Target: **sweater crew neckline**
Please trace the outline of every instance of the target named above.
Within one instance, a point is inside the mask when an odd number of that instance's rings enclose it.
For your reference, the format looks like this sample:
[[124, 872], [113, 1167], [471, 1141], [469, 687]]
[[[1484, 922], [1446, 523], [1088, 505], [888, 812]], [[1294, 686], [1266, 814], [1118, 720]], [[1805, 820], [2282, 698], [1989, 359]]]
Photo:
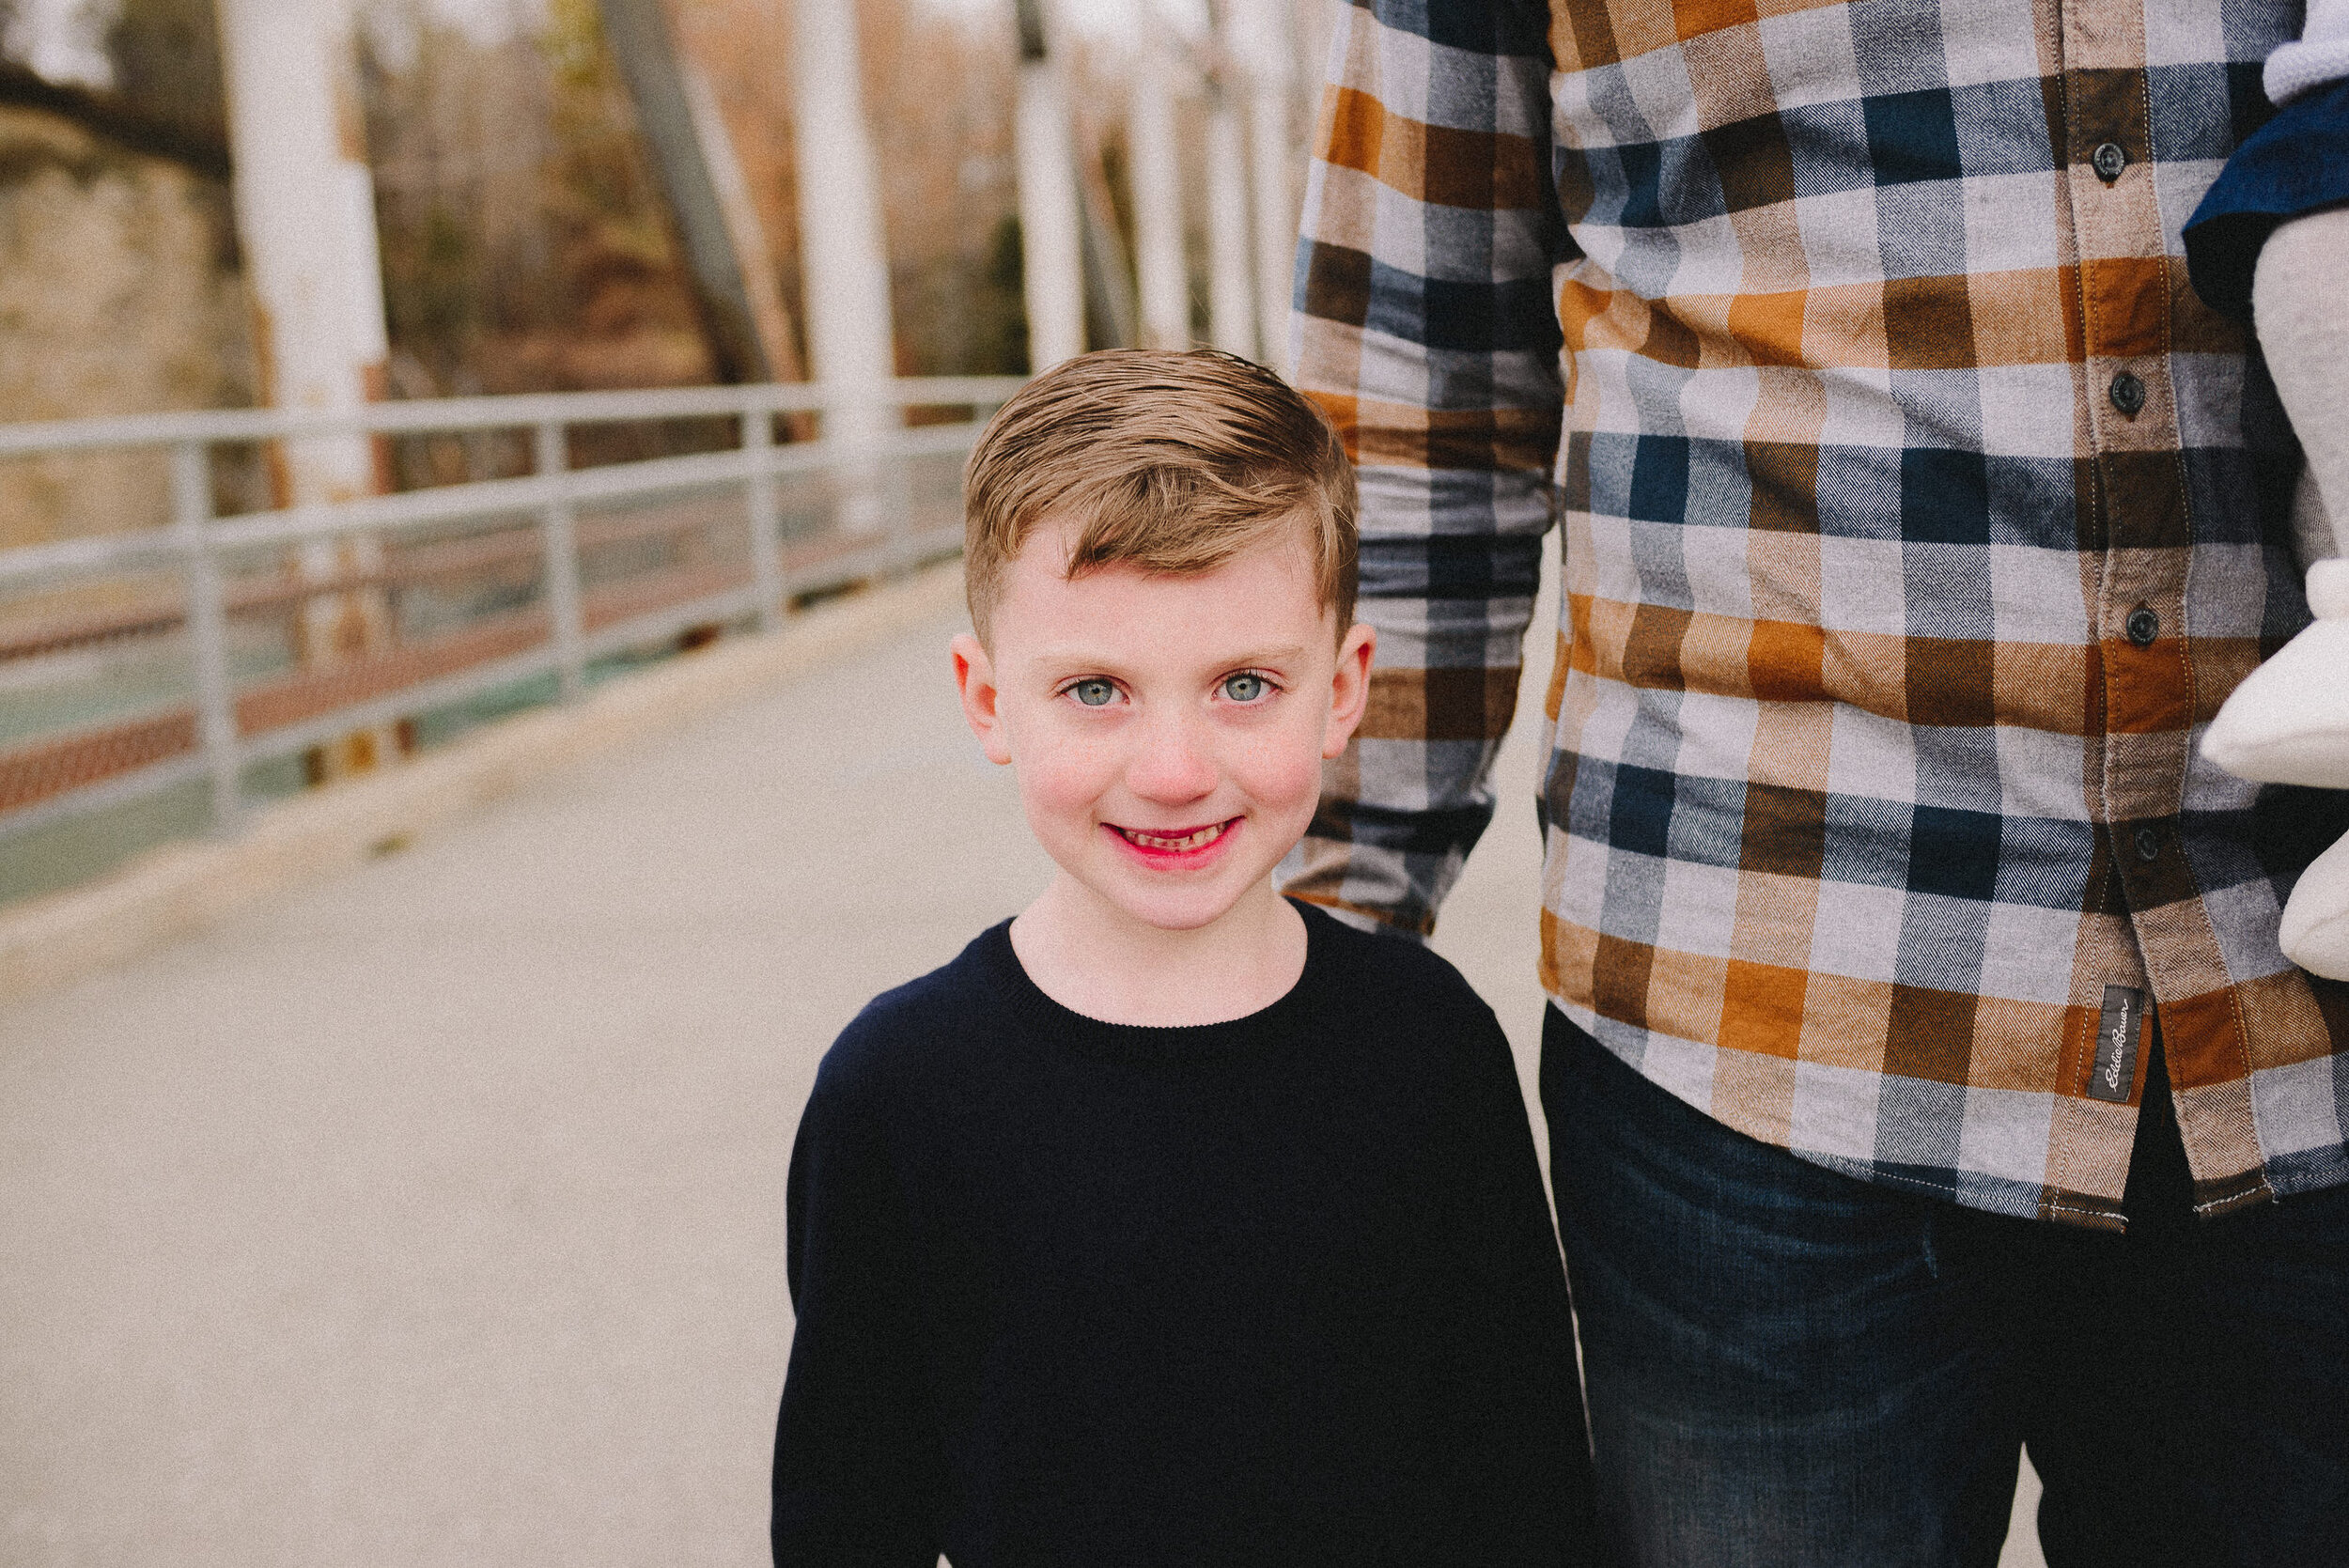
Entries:
[[1330, 930], [1337, 923], [1312, 906], [1291, 899], [1306, 924], [1307, 957], [1297, 981], [1281, 996], [1256, 1011], [1233, 1019], [1191, 1025], [1151, 1025], [1111, 1022], [1075, 1011], [1049, 996], [1029, 975], [1011, 942], [1009, 919], [985, 931], [974, 944], [990, 984], [1009, 1015], [1044, 1033], [1091, 1054], [1143, 1063], [1174, 1064], [1252, 1050], [1295, 1036], [1295, 1023], [1327, 988], [1333, 958]]

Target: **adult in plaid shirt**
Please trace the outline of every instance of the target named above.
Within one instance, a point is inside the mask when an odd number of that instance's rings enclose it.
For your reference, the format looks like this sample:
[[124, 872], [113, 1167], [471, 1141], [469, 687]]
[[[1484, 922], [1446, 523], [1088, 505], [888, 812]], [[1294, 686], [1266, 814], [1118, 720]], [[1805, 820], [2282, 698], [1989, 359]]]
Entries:
[[1562, 519], [1564, 589], [1543, 802], [1544, 1094], [1608, 1523], [1631, 1559], [1652, 1563], [1993, 1562], [2025, 1440], [2046, 1483], [2041, 1536], [2051, 1563], [2349, 1561], [2349, 988], [2296, 970], [2277, 949], [2278, 911], [2299, 870], [2349, 822], [2349, 797], [2243, 784], [2198, 759], [2194, 739], [2233, 685], [2309, 619], [2284, 520], [2299, 455], [2248, 337], [2190, 291], [2179, 229], [2233, 147], [2267, 116], [2261, 64], [2302, 24], [2286, 0], [1357, 0], [1341, 10], [1303, 226], [1298, 378], [1346, 433], [1361, 476], [1363, 612], [1381, 634], [1372, 709], [1289, 873], [1288, 892], [1422, 933], [1492, 810], [1486, 774], [1510, 717], [1544, 535]]

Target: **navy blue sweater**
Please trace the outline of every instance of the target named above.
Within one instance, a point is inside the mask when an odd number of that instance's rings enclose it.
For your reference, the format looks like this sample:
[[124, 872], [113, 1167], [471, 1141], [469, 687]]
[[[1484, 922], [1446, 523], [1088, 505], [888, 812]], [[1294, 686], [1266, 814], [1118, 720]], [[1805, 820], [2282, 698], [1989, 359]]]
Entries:
[[1308, 907], [1309, 958], [1294, 990], [1248, 1018], [1190, 1029], [1108, 1025], [1060, 1007], [1029, 981], [1000, 924], [945, 967], [871, 1003], [828, 1053], [797, 1136], [788, 1186], [788, 1265], [797, 1322], [774, 1456], [773, 1547], [778, 1564], [986, 1568], [1034, 1565], [1561, 1564], [1589, 1560], [1589, 1480], [1564, 1282], [1510, 1053], [1493, 1016], [1449, 964], [1411, 943], [1361, 934]]

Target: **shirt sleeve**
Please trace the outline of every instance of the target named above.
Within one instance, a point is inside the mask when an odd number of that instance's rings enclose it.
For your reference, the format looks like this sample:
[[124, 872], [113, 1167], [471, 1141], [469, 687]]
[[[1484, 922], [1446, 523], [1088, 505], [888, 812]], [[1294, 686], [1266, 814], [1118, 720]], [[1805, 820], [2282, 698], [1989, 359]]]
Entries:
[[1457, 1250], [1458, 1305], [1451, 1317], [1459, 1331], [1447, 1383], [1453, 1402], [1445, 1421], [1455, 1472], [1451, 1492], [1464, 1505], [1459, 1529], [1477, 1540], [1468, 1560], [1491, 1563], [1585, 1564], [1605, 1561], [1596, 1516], [1595, 1488], [1576, 1358], [1568, 1286], [1534, 1152], [1528, 1116], [1507, 1040], [1488, 1010], [1478, 1004], [1459, 1033], [1469, 1043], [1453, 1094], [1442, 1177], [1455, 1210], [1446, 1227]]
[[1285, 892], [1331, 908], [1423, 935], [1493, 811], [1490, 765], [1512, 717], [1544, 536], [1550, 526], [1563, 399], [1551, 271], [1568, 252], [1549, 161], [1548, 7], [1517, 0], [1428, 6], [1408, 0], [1356, 0], [1340, 9], [1308, 183], [1297, 274], [1297, 381], [1331, 417], [1356, 461], [1361, 489], [1361, 615], [1379, 634], [1368, 712], [1352, 746], [1326, 770], [1322, 810], [1282, 870]]
[[940, 1449], [928, 1400], [918, 1247], [878, 1115], [858, 1110], [849, 1076], [828, 1059], [806, 1110], [794, 1146], [787, 1186], [787, 1264], [796, 1324], [778, 1423], [772, 1483], [771, 1541], [776, 1568], [936, 1568]]

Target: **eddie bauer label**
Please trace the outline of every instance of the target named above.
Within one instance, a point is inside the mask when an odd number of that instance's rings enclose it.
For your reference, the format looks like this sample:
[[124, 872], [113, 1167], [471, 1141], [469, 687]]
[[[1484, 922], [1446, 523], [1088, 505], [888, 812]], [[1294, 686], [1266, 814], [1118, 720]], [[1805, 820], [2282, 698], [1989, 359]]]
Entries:
[[2144, 1016], [2144, 993], [2137, 988], [2108, 985], [2105, 991], [2093, 1065], [2087, 1091], [2091, 1097], [2112, 1103], [2126, 1103], [2133, 1086], [2136, 1056]]

